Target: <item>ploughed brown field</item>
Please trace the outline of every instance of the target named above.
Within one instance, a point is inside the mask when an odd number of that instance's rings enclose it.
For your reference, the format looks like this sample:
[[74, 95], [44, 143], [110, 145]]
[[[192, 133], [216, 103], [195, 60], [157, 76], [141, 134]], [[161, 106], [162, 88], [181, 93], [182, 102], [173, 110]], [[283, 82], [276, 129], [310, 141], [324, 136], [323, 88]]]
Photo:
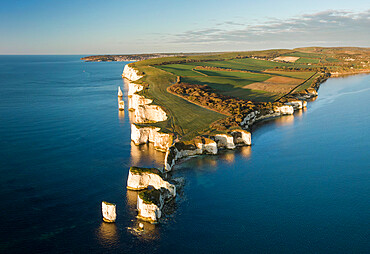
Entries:
[[282, 56], [274, 58], [274, 60], [284, 61], [289, 62], [293, 62], [297, 61], [300, 57], [286, 56]]
[[253, 83], [245, 86], [243, 88], [258, 90], [276, 93], [286, 93], [290, 92], [293, 88], [305, 81], [302, 79], [293, 78], [276, 76], [268, 79], [266, 81]]

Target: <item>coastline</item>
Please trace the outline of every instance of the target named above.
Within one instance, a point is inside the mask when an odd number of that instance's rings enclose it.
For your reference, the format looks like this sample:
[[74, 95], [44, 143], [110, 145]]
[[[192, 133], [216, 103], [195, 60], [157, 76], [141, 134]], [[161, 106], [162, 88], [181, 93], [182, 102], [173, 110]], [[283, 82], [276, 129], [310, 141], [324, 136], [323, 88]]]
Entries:
[[[161, 172], [166, 175], [163, 180], [166, 180], [167, 173], [173, 170], [177, 163], [183, 159], [205, 154], [218, 155], [220, 150], [232, 150], [239, 146], [252, 146], [250, 131], [255, 124], [284, 115], [293, 115], [295, 111], [306, 107], [307, 101], [317, 96], [317, 91], [322, 83], [326, 81], [326, 78], [313, 85], [315, 86], [314, 91], [305, 91], [306, 97], [302, 98], [302, 94], [290, 94], [290, 96], [280, 108], [263, 114], [257, 111], [250, 112], [242, 121], [243, 125], [236, 129], [232, 129], [211, 135], [202, 135], [187, 142], [175, 139], [175, 133], [163, 133], [159, 127], [149, 125], [159, 121], [152, 115], [158, 115], [158, 111], [165, 115], [165, 120], [169, 117], [166, 113], [167, 111], [158, 105], [152, 104], [153, 101], [137, 93], [143, 90], [144, 86], [135, 82], [143, 77], [138, 74], [138, 71], [126, 64], [122, 75], [129, 83], [128, 95], [129, 103], [129, 110], [134, 112], [135, 118], [131, 126], [131, 139], [135, 145], [145, 144], [149, 142], [154, 143], [154, 149], [166, 153]], [[161, 198], [161, 202], [158, 206], [152, 203], [150, 208], [142, 202], [137, 203], [139, 214], [137, 218], [149, 221], [152, 223], [157, 223], [161, 216], [161, 210], [165, 204], [165, 198]], [[145, 210], [146, 216], [141, 215], [141, 210]], [[141, 200], [139, 196], [137, 200]], [[145, 126], [140, 125], [145, 123]]]

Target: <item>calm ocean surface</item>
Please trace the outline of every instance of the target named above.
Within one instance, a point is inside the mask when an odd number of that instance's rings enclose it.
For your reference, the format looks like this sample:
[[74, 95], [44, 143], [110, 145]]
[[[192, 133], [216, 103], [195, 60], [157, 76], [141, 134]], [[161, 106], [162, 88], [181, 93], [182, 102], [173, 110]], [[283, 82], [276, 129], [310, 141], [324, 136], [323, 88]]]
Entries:
[[[252, 132], [253, 146], [225, 152], [219, 156], [204, 156], [185, 161], [176, 167], [173, 177], [182, 177], [185, 183], [167, 217], [162, 224], [155, 226], [146, 223], [144, 232], [136, 231], [136, 193], [125, 189], [129, 166], [160, 166], [165, 154], [153, 150], [150, 146], [137, 147], [130, 144], [130, 125], [128, 111], [119, 113], [117, 109], [117, 86], [126, 86], [120, 76], [125, 62], [86, 63], [79, 60], [80, 56], [0, 56], [0, 216], [2, 220], [0, 227], [0, 253], [62, 253], [101, 252], [124, 253], [355, 253], [370, 253], [370, 74], [328, 80], [321, 86], [318, 99], [310, 103], [307, 110], [262, 124]], [[116, 202], [118, 211], [116, 224], [102, 223], [101, 200]]]

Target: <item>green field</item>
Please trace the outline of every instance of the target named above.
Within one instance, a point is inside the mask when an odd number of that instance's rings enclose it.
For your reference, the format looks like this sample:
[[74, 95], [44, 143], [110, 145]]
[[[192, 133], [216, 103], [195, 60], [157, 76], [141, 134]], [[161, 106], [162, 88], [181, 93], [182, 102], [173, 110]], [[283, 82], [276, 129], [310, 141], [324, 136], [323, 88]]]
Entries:
[[311, 53], [301, 52], [290, 52], [292, 53], [287, 53], [282, 56], [292, 56], [306, 58], [320, 58], [324, 55], [320, 54]]
[[[286, 49], [242, 52], [210, 53], [182, 55], [149, 59], [129, 64], [145, 76], [137, 82], [147, 85], [147, 89], [141, 92], [144, 96], [153, 99], [153, 103], [162, 106], [167, 112], [169, 119], [165, 121], [151, 124], [162, 128], [162, 131], [174, 132], [186, 140], [210, 130], [210, 124], [217, 120], [225, 119], [227, 116], [197, 105], [167, 91], [167, 88], [176, 83], [179, 76], [182, 83], [205, 85], [209, 86], [215, 94], [227, 95], [254, 102], [272, 102], [286, 95], [286, 91], [293, 88], [284, 86], [295, 83], [290, 78], [294, 78], [298, 84], [289, 93], [302, 91], [308, 88], [322, 72], [339, 71], [346, 71], [359, 68], [364, 60], [369, 59], [370, 50], [361, 48], [326, 48], [313, 47], [291, 50]], [[294, 63], [277, 62], [273, 60], [280, 56], [292, 56], [301, 57]], [[343, 61], [343, 59], [356, 57], [354, 62]], [[199, 66], [207, 67], [209, 68], [195, 68]], [[248, 89], [248, 86], [254, 88], [254, 90]], [[264, 91], [256, 90], [257, 89], [264, 89]], [[274, 81], [268, 80], [272, 77]], [[272, 87], [276, 89], [266, 89]]]
[[[236, 97], [242, 99], [260, 102], [272, 102], [281, 96], [281, 94], [258, 90], [252, 90], [247, 88], [246, 86], [253, 83], [265, 81], [271, 77], [278, 76], [297, 78], [304, 80], [312, 76], [313, 72], [302, 72], [274, 71], [264, 71], [278, 67], [307, 67], [307, 65], [289, 63], [285, 63], [249, 58], [245, 58], [241, 59], [235, 59], [220, 61], [214, 61], [196, 62], [175, 64], [159, 65], [154, 67], [181, 77], [181, 82], [202, 85], [206, 85], [214, 89], [218, 92], [225, 95]], [[232, 71], [201, 69], [196, 69], [197, 66], [204, 66], [221, 68], [226, 69], [231, 69], [235, 71]]]
[[311, 77], [315, 72], [305, 71], [296, 71], [292, 72], [282, 71], [267, 71], [266, 73], [272, 74], [275, 75], [283, 76], [287, 77], [303, 79], [307, 79]]
[[162, 106], [166, 111], [170, 117], [167, 121], [149, 125], [161, 127], [162, 131], [166, 131], [176, 133], [185, 138], [187, 137], [191, 138], [196, 136], [210, 127], [208, 126], [213, 122], [226, 117], [225, 115], [201, 107], [189, 102], [182, 98], [167, 92], [167, 87], [176, 81], [176, 77], [169, 73], [150, 66], [141, 67], [141, 71], [144, 71], [146, 75], [141, 79], [139, 83], [145, 83], [149, 84], [149, 89], [147, 89], [142, 93], [145, 97], [153, 99], [153, 103]]
[[303, 84], [294, 90], [293, 92], [299, 92], [309, 88], [312, 83], [315, 79], [316, 78], [321, 75], [319, 74], [321, 73], [317, 73], [314, 75]]
[[300, 63], [309, 64], [315, 63], [315, 64], [320, 62], [320, 59], [314, 58], [308, 58], [303, 57], [299, 58], [296, 62], [296, 63]]

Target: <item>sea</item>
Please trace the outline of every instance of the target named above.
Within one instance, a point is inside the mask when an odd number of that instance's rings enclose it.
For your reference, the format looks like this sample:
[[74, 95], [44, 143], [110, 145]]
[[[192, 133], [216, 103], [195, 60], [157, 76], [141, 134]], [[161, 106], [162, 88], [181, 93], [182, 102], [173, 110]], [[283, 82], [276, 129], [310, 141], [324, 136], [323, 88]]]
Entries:
[[[0, 218], [0, 253], [370, 253], [370, 75], [359, 75], [330, 79], [321, 85], [318, 98], [308, 103], [307, 108], [290, 115], [260, 123], [252, 129], [252, 146], [224, 152], [216, 156], [203, 156], [187, 159], [177, 165], [171, 175], [180, 183], [176, 200], [166, 208], [166, 214], [159, 225], [144, 223], [144, 230], [138, 230], [136, 204], [137, 192], [125, 189], [129, 166], [162, 167], [165, 154], [153, 150], [152, 145], [136, 146], [130, 142], [130, 117], [128, 111], [118, 112], [117, 86], [122, 87], [127, 106], [127, 85], [120, 75], [126, 62], [83, 62], [78, 55], [34, 56], [0, 56]], [[101, 201], [114, 202], [117, 206], [117, 222], [112, 224], [102, 222]]]

